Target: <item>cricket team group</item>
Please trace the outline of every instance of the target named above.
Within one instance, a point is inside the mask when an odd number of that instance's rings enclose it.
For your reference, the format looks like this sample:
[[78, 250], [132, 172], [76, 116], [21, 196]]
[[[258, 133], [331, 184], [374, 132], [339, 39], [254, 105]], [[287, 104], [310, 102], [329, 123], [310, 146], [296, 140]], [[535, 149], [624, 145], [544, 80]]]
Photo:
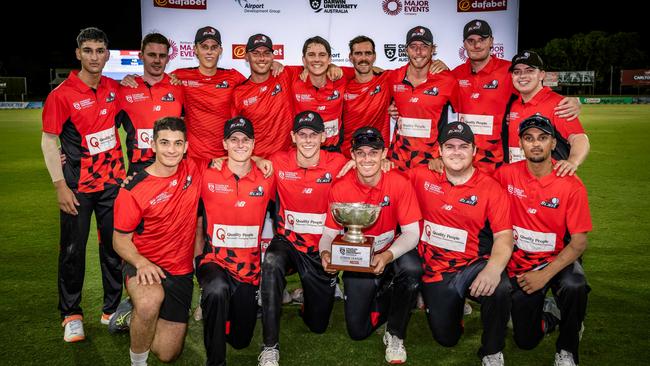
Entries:
[[[577, 365], [589, 289], [581, 262], [592, 227], [585, 186], [575, 173], [589, 153], [589, 141], [579, 120], [580, 104], [575, 98], [565, 98], [543, 85], [545, 64], [536, 52], [521, 51], [510, 61], [492, 57], [493, 35], [489, 23], [476, 18], [458, 30], [469, 60], [452, 70], [435, 58], [436, 48], [431, 30], [421, 25], [408, 30], [405, 40], [408, 63], [392, 71], [377, 68], [374, 40], [362, 35], [349, 41], [349, 65], [332, 65], [330, 43], [318, 35], [304, 41], [301, 65], [282, 65], [274, 60], [272, 39], [266, 34], [251, 35], [245, 47], [250, 76], [216, 66], [223, 51], [221, 33], [211, 25], [197, 30], [193, 50], [200, 66], [166, 72], [171, 43], [159, 32], [145, 35], [139, 56], [144, 64], [143, 75], [129, 75], [119, 82], [101, 75], [109, 56], [107, 34], [94, 27], [83, 29], [77, 38], [76, 56], [82, 66], [47, 96], [42, 117], [42, 149], [60, 206], [59, 304], [66, 343], [85, 340], [84, 315], [80, 306], [85, 267], [85, 252], [93, 212], [96, 220], [104, 295], [101, 322], [112, 331], [130, 331], [130, 361], [133, 366], [146, 365], [150, 351], [162, 362], [173, 362], [183, 352], [195, 277], [199, 287], [207, 365], [226, 365], [226, 343], [238, 350], [250, 346], [258, 316], [261, 311], [262, 347], [257, 361], [260, 366], [280, 365], [282, 298], [289, 274], [297, 273], [305, 296], [299, 314], [311, 333], [327, 332], [338, 282], [343, 284], [346, 331], [353, 341], [369, 338], [382, 326], [386, 363], [406, 363], [407, 327], [420, 295], [434, 340], [447, 348], [456, 345], [462, 336], [465, 302], [479, 303], [482, 334], [478, 356], [482, 365], [503, 365], [508, 322], [518, 348], [534, 349], [548, 333], [559, 329], [554, 365]], [[381, 207], [377, 221], [362, 232], [373, 239], [372, 273], [331, 269], [331, 244], [344, 229], [331, 215], [331, 203], [366, 203]], [[262, 256], [260, 241], [266, 221], [274, 236]], [[119, 128], [125, 130], [127, 158], [123, 157]]]

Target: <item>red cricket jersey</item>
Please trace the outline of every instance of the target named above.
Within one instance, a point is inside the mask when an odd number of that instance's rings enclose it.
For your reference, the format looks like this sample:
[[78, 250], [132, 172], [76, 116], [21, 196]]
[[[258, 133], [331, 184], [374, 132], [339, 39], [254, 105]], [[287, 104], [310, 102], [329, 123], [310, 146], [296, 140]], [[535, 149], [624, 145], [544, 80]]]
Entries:
[[426, 165], [410, 170], [409, 173], [423, 216], [421, 223], [421, 236], [418, 246], [419, 255], [423, 260], [424, 275], [421, 279], [425, 282], [437, 282], [442, 280], [443, 273], [451, 273], [460, 270], [481, 258], [488, 258], [492, 249], [493, 233], [511, 229], [509, 205], [505, 191], [496, 181], [478, 168], [466, 183], [459, 185], [454, 185], [449, 182], [445, 173], [432, 172]]
[[458, 86], [456, 80], [450, 72], [446, 71], [436, 74], [429, 74], [427, 81], [414, 88], [405, 78], [408, 64], [392, 72], [390, 84], [393, 97], [400, 116], [394, 138], [388, 157], [402, 170], [406, 170], [421, 164], [427, 164], [429, 160], [439, 156], [437, 139], [439, 129], [442, 123], [447, 123], [447, 106], [449, 102], [455, 109], [458, 103]]
[[223, 145], [223, 134], [225, 122], [231, 118], [231, 106], [235, 87], [247, 79], [235, 69], [217, 69], [216, 75], [210, 76], [203, 75], [198, 68], [182, 68], [173, 72], [182, 82], [185, 99], [185, 120], [188, 132], [187, 139], [189, 143], [188, 156], [196, 158], [209, 159], [226, 155]]
[[576, 176], [557, 177], [554, 171], [538, 180], [529, 172], [526, 160], [515, 163], [504, 165], [495, 172], [494, 177], [507, 191], [511, 207], [511, 214], [515, 247], [507, 269], [510, 276], [529, 271], [554, 260], [557, 256], [571, 240], [570, 234], [590, 232], [592, 227], [586, 188], [580, 179]]
[[342, 78], [334, 82], [328, 79], [324, 87], [318, 89], [312, 85], [311, 81], [308, 76], [306, 81], [295, 79], [292, 86], [294, 95], [294, 115], [307, 110], [315, 111], [321, 115], [325, 126], [326, 140], [321, 146], [339, 146], [341, 138], [340, 132], [342, 125], [343, 96], [347, 82], [347, 78]]
[[[335, 202], [360, 203], [367, 203], [381, 206], [381, 211], [377, 220], [373, 225], [363, 230], [363, 234], [374, 237], [374, 252], [378, 253], [387, 250], [394, 242], [397, 225], [404, 226], [416, 222], [422, 218], [416, 196], [408, 178], [398, 171], [394, 170], [381, 174], [381, 179], [375, 187], [371, 187], [362, 183], [357, 176], [356, 170], [352, 170], [333, 185], [328, 200], [328, 206]], [[334, 219], [328, 208], [325, 226], [335, 230], [344, 229]]]
[[525, 119], [538, 113], [547, 118], [551, 121], [557, 133], [566, 140], [571, 134], [583, 134], [584, 130], [578, 118], [571, 121], [555, 115], [554, 109], [564, 97], [554, 92], [548, 87], [543, 87], [532, 99], [525, 103], [519, 98], [513, 102], [508, 117], [508, 134], [509, 162], [513, 163], [525, 159], [522, 149], [519, 146], [519, 139], [518, 132], [519, 124]]
[[386, 71], [373, 77], [373, 79], [365, 83], [360, 83], [354, 80], [354, 68], [343, 68], [347, 73], [352, 72], [352, 77], [348, 82], [344, 93], [343, 114], [343, 138], [341, 151], [346, 157], [350, 158], [351, 141], [354, 131], [362, 127], [369, 126], [377, 128], [381, 133], [387, 144], [390, 142], [390, 118], [388, 114], [388, 108], [392, 99], [389, 82], [391, 71]]
[[504, 160], [504, 151], [502, 136], [505, 112], [509, 101], [515, 91], [509, 69], [512, 62], [492, 56], [484, 68], [477, 73], [472, 72], [471, 64], [469, 60], [455, 68], [452, 73], [457, 80], [459, 88], [459, 102], [457, 110], [459, 114], [459, 120], [469, 124], [474, 134], [477, 147], [477, 153], [475, 159], [475, 166], [491, 174]]
[[297, 152], [295, 148], [290, 150], [276, 153], [270, 159], [273, 164], [277, 185], [278, 201], [278, 222], [277, 233], [286, 237], [296, 249], [304, 253], [318, 253], [318, 247], [328, 209], [328, 199], [330, 190], [337, 174], [348, 161], [342, 154], [321, 150], [318, 165], [304, 169], [297, 164]]
[[254, 155], [266, 158], [276, 152], [288, 149], [292, 143], [290, 134], [293, 124], [293, 95], [291, 89], [293, 81], [302, 67], [285, 67], [282, 73], [276, 77], [271, 76], [265, 81], [261, 83], [255, 83], [249, 79], [234, 89], [232, 116], [242, 115], [252, 122], [255, 132], [255, 140]]
[[181, 117], [184, 101], [182, 87], [170, 84], [170, 76], [165, 74], [162, 80], [151, 86], [138, 76], [134, 79], [138, 85], [137, 89], [125, 86], [120, 86], [118, 97], [121, 110], [117, 117], [117, 123], [122, 126], [126, 132], [126, 143], [129, 162], [136, 163], [153, 162], [155, 156], [150, 146], [153, 139], [153, 126], [155, 121], [164, 117]]
[[246, 176], [239, 178], [232, 173], [225, 163], [222, 170], [210, 169], [204, 172], [201, 188], [201, 197], [203, 204], [203, 217], [206, 224], [204, 255], [200, 263], [214, 262], [218, 264], [232, 275], [238, 281], [258, 285], [261, 262], [261, 253], [260, 240], [268, 202], [275, 196], [275, 177], [264, 178], [263, 173], [253, 164], [251, 170]]
[[62, 167], [67, 186], [74, 190], [85, 193], [98, 192], [120, 183], [125, 176], [123, 157], [120, 140], [115, 121], [119, 108], [117, 99], [118, 83], [112, 79], [102, 76], [96, 90], [92, 89], [78, 77], [78, 71], [72, 71], [66, 80], [50, 93], [45, 103], [42, 116], [43, 132], [59, 136], [62, 151], [66, 158], [66, 163]]
[[175, 174], [169, 177], [156, 177], [148, 174], [146, 170], [139, 172], [127, 186], [119, 190], [114, 209], [114, 230], [124, 233], [133, 233], [132, 241], [141, 255], [173, 275], [184, 275], [193, 272], [193, 261], [194, 241], [197, 218], [197, 208], [200, 191], [201, 171], [207, 167], [207, 163], [184, 159], [180, 164]]

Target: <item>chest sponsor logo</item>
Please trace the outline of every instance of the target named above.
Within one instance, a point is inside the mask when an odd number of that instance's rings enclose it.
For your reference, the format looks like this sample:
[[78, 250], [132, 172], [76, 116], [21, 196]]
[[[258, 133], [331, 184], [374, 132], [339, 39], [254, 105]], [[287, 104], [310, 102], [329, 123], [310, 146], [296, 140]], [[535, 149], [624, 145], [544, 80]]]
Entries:
[[296, 101], [301, 102], [310, 102], [314, 100], [314, 99], [311, 94], [295, 94]]
[[359, 95], [360, 94], [355, 94], [349, 93], [345, 92], [347, 93], [344, 93], [344, 100], [346, 100], [347, 101], [356, 99]]
[[258, 99], [258, 97], [257, 96], [253, 96], [248, 98], [243, 101], [244, 106], [248, 107], [256, 103]]
[[512, 121], [516, 120], [520, 118], [518, 112], [510, 112], [508, 115], [508, 121]]
[[166, 102], [174, 102], [176, 100], [173, 94], [173, 93], [170, 92], [166, 94], [161, 98], [161, 101]]
[[106, 98], [105, 101], [106, 103], [110, 103], [114, 101], [116, 97], [115, 91], [114, 93], [112, 90]]
[[483, 85], [483, 89], [497, 89], [499, 85], [499, 84], [498, 80], [495, 79]]
[[520, 161], [525, 159], [525, 155], [524, 154], [523, 149], [522, 149], [518, 147], [509, 147], [509, 162], [512, 163]]
[[437, 87], [433, 87], [428, 89], [427, 89], [422, 92], [426, 95], [433, 96], [437, 96], [439, 93], [439, 88]]
[[334, 90], [332, 94], [329, 96], [327, 98], [328, 101], [337, 100], [340, 96], [340, 94], [338, 90]]
[[336, 136], [339, 134], [338, 119], [328, 121], [324, 122], [325, 132], [327, 138], [334, 137], [332, 136]]
[[280, 170], [278, 173], [278, 177], [282, 180], [297, 180], [301, 179], [300, 175], [298, 172], [290, 171], [286, 171]]
[[396, 231], [392, 230], [373, 237], [375, 238], [373, 246], [375, 252], [380, 251], [388, 245], [392, 243], [395, 235], [395, 232]]
[[515, 245], [519, 248], [527, 252], [551, 252], [555, 250], [556, 240], [556, 233], [545, 233], [526, 229], [513, 225], [513, 236]]
[[136, 103], [140, 102], [145, 101], [150, 98], [148, 97], [150, 96], [143, 94], [145, 93], [135, 93], [137, 94], [132, 94], [126, 95], [125, 99], [130, 103]]
[[458, 81], [459, 87], [465, 88], [467, 87], [471, 87], [471, 82], [469, 80], [463, 79], [459, 79]]
[[460, 199], [459, 202], [465, 204], [472, 206], [476, 206], [478, 202], [478, 196], [474, 195], [470, 195], [472, 196], [465, 197]]
[[441, 187], [433, 183], [426, 181], [425, 181], [423, 185], [424, 190], [438, 195], [444, 194], [444, 192]]
[[323, 176], [319, 177], [316, 181], [316, 183], [331, 183], [332, 181], [332, 175], [330, 172], [326, 172]]
[[88, 108], [94, 105], [95, 103], [94, 99], [88, 98], [80, 101], [73, 102], [73, 106], [76, 110], [80, 110]]
[[397, 93], [406, 92], [407, 90], [407, 86], [403, 84], [395, 84], [397, 85], [393, 85], [393, 92]]
[[271, 96], [275, 96], [276, 95], [282, 91], [282, 88], [280, 84], [276, 84], [274, 87], [272, 93], [271, 91]]
[[233, 192], [234, 190], [227, 184], [209, 183], [208, 181], [207, 186], [209, 191], [214, 193], [218, 193], [227, 194]]
[[85, 136], [90, 155], [95, 155], [113, 149], [116, 145], [117, 141], [116, 139], [115, 128], [111, 126], [111, 128], [91, 134]]
[[151, 148], [151, 141], [153, 134], [153, 129], [137, 129], [137, 145], [138, 149], [146, 149]]
[[557, 197], [554, 197], [544, 200], [540, 203], [542, 207], [543, 206], [549, 208], [556, 209], [559, 207], [560, 201]]
[[507, 189], [508, 193], [518, 198], [525, 198], [527, 197], [525, 193], [524, 189], [519, 188], [514, 186], [510, 184], [508, 184]]
[[216, 84], [214, 88], [223, 89], [229, 88], [230, 85], [229, 84], [227, 80], [225, 80], [221, 82]]
[[264, 196], [264, 189], [262, 186], [258, 186], [258, 187], [250, 192], [249, 191], [249, 196], [257, 197], [261, 197]]
[[493, 132], [494, 121], [494, 117], [490, 115], [485, 115], [467, 114], [459, 113], [459, 120], [469, 125], [475, 135], [486, 135], [490, 136]]
[[203, 85], [200, 81], [194, 80], [182, 80], [181, 82], [183, 86], [195, 88], [197, 87], [201, 87]]
[[159, 194], [154, 198], [149, 201], [150, 206], [154, 206], [158, 204], [166, 201], [170, 199], [173, 195], [174, 194], [165, 191]]
[[408, 118], [404, 117], [399, 117], [398, 123], [400, 135], [408, 137], [428, 138], [430, 137], [431, 129], [431, 119]]
[[320, 235], [322, 232], [326, 217], [325, 213], [320, 214], [316, 213], [307, 213], [285, 210], [285, 229], [293, 231], [302, 234], [313, 234]]
[[424, 220], [423, 231], [421, 237], [422, 241], [430, 245], [440, 248], [457, 252], [465, 252], [466, 248], [467, 238], [468, 233], [464, 230], [437, 224]]
[[250, 248], [254, 248], [258, 246], [258, 238], [259, 226], [239, 226], [214, 224], [213, 226], [212, 245], [216, 247], [238, 248], [243, 249]]

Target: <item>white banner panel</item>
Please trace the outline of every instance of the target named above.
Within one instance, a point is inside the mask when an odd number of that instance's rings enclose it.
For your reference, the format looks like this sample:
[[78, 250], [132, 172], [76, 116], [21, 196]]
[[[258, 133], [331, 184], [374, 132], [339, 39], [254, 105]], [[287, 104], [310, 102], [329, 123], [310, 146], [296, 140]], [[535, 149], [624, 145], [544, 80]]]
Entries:
[[241, 48], [252, 34], [263, 33], [269, 36], [277, 46], [275, 50], [276, 59], [286, 65], [301, 65], [302, 45], [307, 38], [317, 35], [327, 38], [332, 47], [333, 63], [343, 66], [351, 66], [348, 59], [349, 50], [348, 43], [354, 36], [363, 35], [371, 37], [376, 43], [377, 60], [376, 65], [385, 69], [393, 69], [404, 65], [407, 61], [404, 47], [406, 33], [411, 28], [418, 25], [426, 26], [432, 31], [437, 48], [438, 57], [452, 68], [465, 61], [466, 55], [462, 45], [463, 39], [462, 34], [463, 26], [472, 19], [484, 19], [492, 26], [494, 38], [494, 53], [497, 57], [511, 59], [517, 50], [517, 40], [519, 0], [141, 0], [143, 34], [156, 31], [166, 35], [172, 43], [171, 60], [167, 70], [198, 65], [192, 50], [195, 32], [201, 27], [209, 25], [215, 27], [222, 33], [223, 51], [218, 67], [237, 69], [245, 75], [250, 73], [245, 60], [236, 58], [244, 55]]

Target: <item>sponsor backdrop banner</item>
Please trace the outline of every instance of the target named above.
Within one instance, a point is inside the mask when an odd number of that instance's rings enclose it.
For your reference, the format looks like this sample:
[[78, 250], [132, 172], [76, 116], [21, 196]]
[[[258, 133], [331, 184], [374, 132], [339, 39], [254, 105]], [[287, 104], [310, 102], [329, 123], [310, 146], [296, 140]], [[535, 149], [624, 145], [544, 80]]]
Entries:
[[634, 70], [621, 70], [621, 86], [627, 86], [625, 85], [633, 86], [650, 85], [650, 70], [646, 69], [636, 69]]
[[516, 52], [518, 26], [519, 0], [141, 0], [143, 34], [156, 31], [168, 36], [172, 44], [171, 59], [167, 71], [199, 65], [192, 52], [195, 30], [207, 25], [215, 27], [222, 33], [223, 51], [218, 67], [237, 69], [245, 75], [250, 75], [249, 67], [243, 57], [245, 44], [249, 36], [256, 33], [264, 33], [271, 37], [275, 45], [274, 50], [276, 60], [286, 65], [302, 65], [301, 54], [303, 42], [316, 34], [328, 39], [332, 47], [332, 61], [340, 66], [350, 66], [348, 41], [358, 35], [367, 35], [375, 41], [377, 56], [376, 66], [386, 69], [393, 69], [401, 66], [407, 62], [405, 50], [405, 34], [411, 27], [422, 25], [431, 28], [437, 48], [437, 57], [452, 68], [466, 61], [462, 33], [464, 24], [475, 18], [487, 20], [493, 29], [494, 41], [493, 54], [501, 58], [511, 59]]

